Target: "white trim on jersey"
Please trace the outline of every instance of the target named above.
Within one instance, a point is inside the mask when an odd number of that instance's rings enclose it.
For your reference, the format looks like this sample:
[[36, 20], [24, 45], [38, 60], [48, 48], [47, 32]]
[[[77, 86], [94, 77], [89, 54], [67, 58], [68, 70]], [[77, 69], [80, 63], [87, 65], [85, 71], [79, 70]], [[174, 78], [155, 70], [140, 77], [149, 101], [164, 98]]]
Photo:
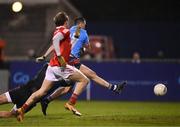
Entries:
[[60, 44], [59, 46], [60, 41], [64, 38], [63, 34], [60, 32], [58, 32], [53, 38], [53, 45], [57, 56], [60, 56], [61, 55], [60, 50]]
[[71, 45], [72, 43], [71, 49], [73, 49], [75, 45], [78, 41], [80, 39], [75, 38], [74, 35], [76, 33], [74, 33], [72, 38], [71, 41]]
[[13, 102], [12, 101], [11, 97], [10, 96], [9, 92], [6, 92], [5, 95], [9, 103]]
[[62, 28], [66, 28], [63, 26], [57, 26], [56, 29]]

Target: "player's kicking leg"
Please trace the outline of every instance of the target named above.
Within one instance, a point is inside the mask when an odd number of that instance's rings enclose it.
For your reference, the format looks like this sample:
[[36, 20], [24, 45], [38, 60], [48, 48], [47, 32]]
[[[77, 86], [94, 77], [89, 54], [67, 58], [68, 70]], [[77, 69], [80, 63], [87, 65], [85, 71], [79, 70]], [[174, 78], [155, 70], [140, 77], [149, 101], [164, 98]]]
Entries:
[[[78, 96], [79, 95], [83, 92], [84, 89], [87, 85], [89, 81], [85, 75], [84, 75], [78, 70], [71, 66], [67, 65], [66, 64], [66, 68], [54, 67], [48, 66], [48, 68], [46, 72], [46, 76], [40, 89], [32, 94], [24, 104], [22, 107], [17, 110], [17, 119], [18, 121], [22, 121], [23, 120], [25, 111], [34, 103], [40, 99], [42, 97], [47, 94], [48, 90], [50, 90], [50, 87], [51, 89], [53, 85], [53, 81], [59, 81], [59, 78], [63, 77], [65, 79], [67, 78], [73, 81], [77, 82], [77, 84], [75, 84], [79, 87], [77, 89], [76, 87], [73, 93], [73, 94], [70, 99], [67, 103], [69, 104], [67, 108], [74, 113], [77, 111], [74, 107], [75, 104]], [[63, 72], [62, 70], [63, 68]]]
[[83, 73], [78, 70], [79, 69], [74, 68], [75, 72], [74, 74], [69, 76], [69, 79], [73, 81], [78, 81], [76, 84], [76, 86], [74, 90], [72, 95], [69, 100], [65, 105], [65, 108], [73, 112], [73, 114], [80, 116], [81, 116], [81, 113], [73, 107], [75, 106], [78, 96], [84, 91], [84, 90], [89, 82], [89, 80]]
[[[76, 85], [74, 92], [69, 100], [65, 105], [65, 108], [73, 112], [73, 114], [80, 116], [81, 116], [81, 114], [74, 106], [78, 97], [80, 94], [84, 89], [88, 83], [89, 81], [84, 74], [83, 74], [78, 70], [75, 68], [74, 68], [76, 72], [68, 78], [71, 79], [69, 80], [75, 81], [74, 79], [78, 80], [79, 81]], [[42, 108], [44, 116], [45, 114], [46, 116], [46, 110], [49, 102], [58, 97], [60, 97], [58, 96], [66, 93], [69, 92], [71, 88], [67, 88], [65, 89], [60, 89], [56, 90], [53, 94], [48, 97], [43, 101], [41, 103]]]
[[[81, 114], [74, 106], [76, 103], [76, 101], [78, 97], [87, 85], [89, 81], [84, 74], [83, 74], [78, 70], [76, 68], [72, 67], [75, 71], [75, 73], [74, 74], [69, 76], [69, 79], [73, 81], [77, 80], [80, 82], [77, 82], [74, 92], [69, 100], [65, 105], [65, 108], [73, 112], [73, 114], [80, 116], [81, 116]], [[62, 89], [63, 88], [58, 89], [51, 95], [41, 102], [42, 110], [43, 114], [46, 115], [46, 110], [49, 102], [58, 97], [61, 95], [62, 95], [70, 91], [71, 89], [71, 87], [66, 87], [68, 88]]]
[[127, 83], [126, 81], [121, 82], [117, 84], [112, 84], [103, 79], [96, 74], [96, 72], [95, 72], [86, 66], [82, 64], [81, 63], [80, 70], [81, 72], [87, 76], [87, 77], [95, 82], [100, 85], [116, 93], [121, 93], [121, 92], [124, 88]]
[[[124, 88], [127, 83], [126, 81], [121, 82], [118, 84], [113, 84], [109, 83], [105, 80], [100, 77], [92, 70], [86, 66], [82, 64], [80, 66], [80, 71], [84, 74], [90, 79], [94, 81], [98, 84], [116, 93], [121, 93], [121, 92]], [[48, 103], [55, 99], [61, 95], [62, 95], [63, 89], [59, 89], [57, 90], [52, 94], [48, 97], [44, 99], [41, 103], [42, 109], [43, 114], [46, 115], [46, 111], [47, 109]], [[67, 107], [65, 104], [65, 108]], [[77, 85], [76, 87], [78, 87]]]

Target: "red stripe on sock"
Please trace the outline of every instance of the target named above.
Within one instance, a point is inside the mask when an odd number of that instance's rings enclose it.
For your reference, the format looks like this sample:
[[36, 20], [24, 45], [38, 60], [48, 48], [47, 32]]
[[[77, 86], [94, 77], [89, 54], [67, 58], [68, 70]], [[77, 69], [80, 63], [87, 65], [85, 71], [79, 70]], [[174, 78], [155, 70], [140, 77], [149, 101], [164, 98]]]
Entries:
[[29, 106], [27, 104], [23, 104], [22, 108], [25, 112]]
[[75, 105], [78, 97], [77, 93], [76, 95], [74, 92], [69, 100], [70, 104], [71, 104]]

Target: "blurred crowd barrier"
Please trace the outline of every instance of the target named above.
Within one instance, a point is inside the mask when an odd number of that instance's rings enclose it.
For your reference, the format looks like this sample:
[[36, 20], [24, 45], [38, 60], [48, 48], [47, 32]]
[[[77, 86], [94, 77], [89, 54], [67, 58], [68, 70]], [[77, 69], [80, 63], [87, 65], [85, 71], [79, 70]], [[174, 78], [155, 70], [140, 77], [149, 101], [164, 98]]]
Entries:
[[[129, 60], [119, 61], [81, 61], [95, 71], [100, 76], [108, 81], [112, 83], [118, 83], [124, 80], [128, 80], [128, 85], [121, 94], [115, 94], [91, 81], [87, 88], [80, 97], [80, 99], [95, 100], [114, 100], [119, 101], [117, 100], [134, 101], [180, 101], [180, 96], [179, 92], [180, 84], [180, 63], [177, 61], [148, 61], [143, 61], [143, 60], [139, 63], [134, 63]], [[1, 80], [1, 85], [0, 89], [1, 93], [9, 89], [16, 87], [21, 84], [24, 84], [34, 77], [37, 72], [42, 67], [44, 63], [36, 63], [32, 61], [13, 61], [9, 63], [9, 67], [5, 70], [7, 72], [1, 71], [0, 76]], [[153, 92], [153, 86], [158, 83], [162, 83], [166, 85], [168, 89], [167, 95], [161, 97], [155, 96]], [[69, 94], [65, 96], [62, 98], [66, 100], [69, 96]], [[10, 75], [7, 74], [10, 73]]]

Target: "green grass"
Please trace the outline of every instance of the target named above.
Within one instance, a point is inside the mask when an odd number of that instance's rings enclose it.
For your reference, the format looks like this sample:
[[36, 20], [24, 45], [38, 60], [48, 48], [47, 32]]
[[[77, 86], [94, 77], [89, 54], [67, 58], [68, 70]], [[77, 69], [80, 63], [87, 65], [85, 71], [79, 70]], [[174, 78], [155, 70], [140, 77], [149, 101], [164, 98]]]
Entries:
[[[83, 115], [82, 117], [75, 116], [70, 112], [64, 109], [63, 105], [64, 105], [65, 101], [53, 101], [49, 106], [48, 110], [48, 114], [46, 117], [42, 115], [39, 105], [26, 115], [24, 121], [21, 123], [17, 122], [15, 118], [0, 119], [0, 126], [180, 126], [180, 103], [156, 102], [124, 102], [92, 101], [88, 102], [84, 101], [78, 101], [77, 107]], [[0, 110], [9, 110], [13, 105], [4, 105], [0, 106]]]

